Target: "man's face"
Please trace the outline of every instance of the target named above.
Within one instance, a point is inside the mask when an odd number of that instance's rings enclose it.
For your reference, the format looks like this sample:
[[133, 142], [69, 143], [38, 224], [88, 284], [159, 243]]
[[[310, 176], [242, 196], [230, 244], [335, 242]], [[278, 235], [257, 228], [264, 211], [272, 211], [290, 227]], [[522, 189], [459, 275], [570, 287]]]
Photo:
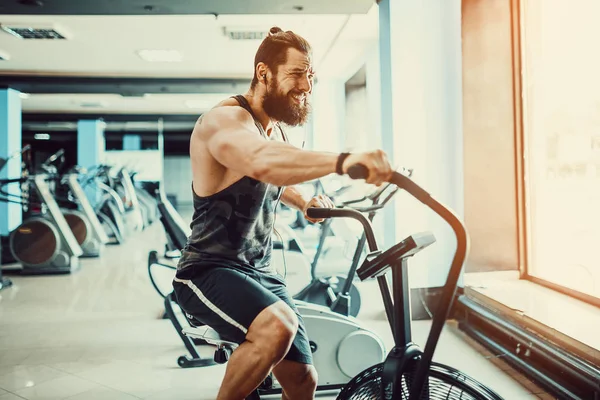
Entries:
[[272, 79], [267, 81], [267, 89], [263, 99], [263, 108], [269, 117], [283, 123], [292, 126], [302, 125], [306, 122], [310, 109], [309, 97], [312, 91], [313, 81], [313, 72], [311, 60], [309, 55], [304, 54], [296, 49], [290, 48], [288, 50], [286, 63], [279, 66]]

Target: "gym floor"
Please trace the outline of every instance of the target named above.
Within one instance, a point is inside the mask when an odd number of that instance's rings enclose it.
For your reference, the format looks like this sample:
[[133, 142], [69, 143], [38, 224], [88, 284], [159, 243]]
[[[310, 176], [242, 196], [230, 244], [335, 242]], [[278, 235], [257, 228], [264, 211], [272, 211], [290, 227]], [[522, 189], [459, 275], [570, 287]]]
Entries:
[[[0, 400], [30, 399], [113, 400], [146, 399], [152, 400], [173, 399], [182, 400], [215, 399], [226, 366], [217, 366], [184, 370], [177, 366], [176, 359], [186, 351], [169, 321], [159, 319], [163, 309], [161, 299], [151, 286], [147, 274], [146, 261], [149, 250], [161, 250], [165, 244], [161, 224], [156, 223], [147, 230], [130, 237], [126, 246], [108, 246], [100, 259], [81, 259], [81, 269], [72, 275], [26, 277], [10, 276], [15, 286], [0, 292]], [[553, 399], [540, 388], [510, 368], [501, 358], [495, 357], [461, 333], [453, 324], [448, 323], [433, 359], [457, 368], [494, 389], [507, 400], [532, 399]], [[376, 284], [359, 284], [364, 304], [358, 317], [382, 337], [389, 349], [392, 340], [387, 323], [384, 319]], [[429, 322], [419, 321], [413, 324], [415, 342], [423, 344], [429, 328]], [[318, 394], [318, 398], [335, 399], [335, 393]], [[211, 356], [214, 350], [207, 346], [204, 356]], [[168, 283], [170, 273], [166, 271], [164, 279]]]

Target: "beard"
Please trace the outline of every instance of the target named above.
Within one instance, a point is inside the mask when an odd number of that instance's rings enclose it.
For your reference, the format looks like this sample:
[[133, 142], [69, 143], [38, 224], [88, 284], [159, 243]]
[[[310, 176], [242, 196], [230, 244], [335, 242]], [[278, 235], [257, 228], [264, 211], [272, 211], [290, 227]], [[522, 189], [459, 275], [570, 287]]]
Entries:
[[299, 104], [291, 96], [295, 94], [300, 94], [300, 92], [292, 90], [286, 94], [281, 93], [277, 81], [273, 81], [267, 86], [267, 90], [263, 98], [263, 108], [266, 114], [272, 119], [292, 127], [305, 124], [311, 111], [311, 107], [308, 101], [308, 96], [305, 96], [304, 102]]

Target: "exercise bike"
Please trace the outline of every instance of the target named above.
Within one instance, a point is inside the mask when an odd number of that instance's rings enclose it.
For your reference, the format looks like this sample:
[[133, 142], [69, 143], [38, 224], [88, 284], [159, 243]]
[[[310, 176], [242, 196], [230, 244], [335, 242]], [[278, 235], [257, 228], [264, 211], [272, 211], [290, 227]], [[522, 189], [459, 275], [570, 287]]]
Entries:
[[[432, 325], [424, 351], [411, 341], [410, 296], [408, 281], [408, 259], [435, 242], [435, 237], [429, 232], [411, 235], [384, 252], [378, 249], [370, 222], [363, 214], [355, 210], [324, 209], [316, 208], [308, 210], [307, 214], [312, 218], [348, 217], [358, 220], [364, 228], [367, 242], [371, 251], [357, 272], [360, 280], [377, 279], [383, 299], [388, 320], [393, 333], [395, 344], [384, 362], [375, 364], [359, 373], [345, 385], [338, 395], [337, 400], [357, 399], [388, 399], [392, 400], [415, 399], [462, 399], [503, 400], [498, 394], [452, 367], [432, 362], [433, 354], [445, 322], [448, 317], [456, 291], [458, 279], [467, 254], [469, 241], [465, 227], [453, 212], [438, 202], [405, 175], [395, 172], [390, 181], [416, 198], [445, 220], [451, 227], [457, 238], [457, 248], [438, 308], [433, 318]], [[228, 354], [238, 345], [222, 339], [213, 329], [204, 326], [201, 330], [183, 329], [186, 334], [203, 339], [217, 347], [219, 362], [226, 362]], [[363, 165], [351, 166], [348, 173], [353, 179], [365, 179], [369, 173]], [[390, 291], [385, 274], [392, 270], [393, 296]], [[260, 400], [260, 387], [246, 399]]]
[[[369, 365], [383, 361], [386, 351], [383, 342], [374, 332], [364, 327], [353, 317], [347, 317], [334, 312], [326, 307], [304, 302], [297, 302], [297, 307], [305, 323], [313, 356], [314, 364], [319, 373], [317, 391], [340, 389], [355, 375]], [[173, 294], [161, 291], [152, 274], [152, 267], [157, 264], [172, 270], [177, 269], [172, 265], [159, 263], [157, 251], [149, 252], [148, 263], [148, 270], [151, 282], [157, 291], [164, 299], [165, 313], [172, 323], [189, 353], [178, 358], [177, 363], [181, 368], [203, 367], [226, 361], [228, 355], [225, 350], [218, 350], [213, 359], [202, 358], [195, 347], [200, 344], [206, 344], [211, 342], [204, 338], [205, 327], [196, 326], [198, 323], [189, 319], [184, 312], [185, 320], [177, 317], [172, 304], [177, 302]], [[160, 219], [170, 240], [177, 244], [182, 249], [187, 239], [176, 212], [165, 198], [159, 199], [158, 208], [161, 215]], [[261, 394], [272, 394], [281, 393], [281, 388], [273, 377], [268, 377], [261, 387]]]
[[[360, 310], [361, 303], [360, 292], [354, 284], [355, 273], [364, 252], [367, 237], [363, 233], [357, 244], [347, 276], [336, 275], [332, 276], [318, 277], [316, 273], [317, 264], [324, 247], [329, 228], [333, 220], [328, 219], [324, 221], [319, 243], [311, 268], [311, 283], [293, 297], [297, 300], [325, 306], [331, 310], [342, 315], [356, 317]], [[382, 209], [395, 194], [399, 188], [388, 183], [378, 188], [370, 194], [361, 198], [342, 202], [340, 209], [352, 209], [367, 214], [370, 222], [372, 222], [377, 212]], [[356, 205], [367, 201], [372, 203], [367, 206], [360, 206]]]
[[[406, 176], [395, 171], [391, 182], [420, 201], [443, 219], [452, 228], [457, 240], [457, 249], [454, 256], [445, 286], [432, 322], [432, 326], [424, 350], [412, 343], [411, 332], [410, 301], [410, 287], [408, 283], [408, 259], [435, 242], [435, 237], [429, 232], [411, 235], [384, 252], [379, 251], [370, 225], [364, 218], [354, 217], [361, 221], [367, 235], [371, 252], [357, 273], [361, 281], [377, 278], [394, 339], [394, 346], [384, 362], [366, 369], [352, 379], [337, 396], [338, 400], [361, 399], [472, 399], [501, 400], [499, 395], [479, 382], [455, 369], [432, 361], [434, 352], [440, 337], [445, 321], [449, 315], [456, 292], [459, 277], [468, 252], [469, 238], [465, 227], [455, 213], [437, 201], [428, 193]], [[365, 179], [368, 175], [367, 169], [361, 165], [355, 165], [349, 169], [348, 174], [355, 179]], [[390, 293], [385, 274], [391, 270], [392, 274], [393, 296]], [[315, 210], [315, 214], [321, 217], [332, 216], [330, 210]]]

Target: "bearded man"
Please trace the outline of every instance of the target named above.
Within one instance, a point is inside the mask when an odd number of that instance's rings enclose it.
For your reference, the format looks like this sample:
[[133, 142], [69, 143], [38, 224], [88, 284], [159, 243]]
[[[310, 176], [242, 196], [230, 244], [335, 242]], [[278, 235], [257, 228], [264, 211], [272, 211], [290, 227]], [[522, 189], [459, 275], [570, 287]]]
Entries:
[[368, 183], [379, 185], [391, 176], [392, 169], [384, 152], [380, 150], [356, 154], [307, 151], [288, 144], [281, 124], [295, 126], [303, 124], [309, 115], [314, 76], [311, 47], [306, 40], [293, 32], [274, 27], [260, 45], [254, 61], [254, 77], [247, 93], [223, 100], [199, 119], [191, 135], [190, 152], [193, 176], [192, 189], [194, 204], [194, 212], [191, 224], [192, 232], [182, 253], [173, 285], [178, 304], [194, 322], [210, 326], [223, 338], [240, 344], [230, 357], [217, 400], [239, 400], [245, 398], [272, 372], [283, 388], [283, 399], [313, 399], [318, 380], [304, 323], [286, 287], [284, 280], [271, 265], [272, 236], [275, 210], [278, 200], [306, 214], [308, 207], [333, 207], [331, 200], [323, 196], [307, 199], [293, 185], [312, 180], [334, 173], [344, 174], [351, 165], [360, 163], [369, 169]]

